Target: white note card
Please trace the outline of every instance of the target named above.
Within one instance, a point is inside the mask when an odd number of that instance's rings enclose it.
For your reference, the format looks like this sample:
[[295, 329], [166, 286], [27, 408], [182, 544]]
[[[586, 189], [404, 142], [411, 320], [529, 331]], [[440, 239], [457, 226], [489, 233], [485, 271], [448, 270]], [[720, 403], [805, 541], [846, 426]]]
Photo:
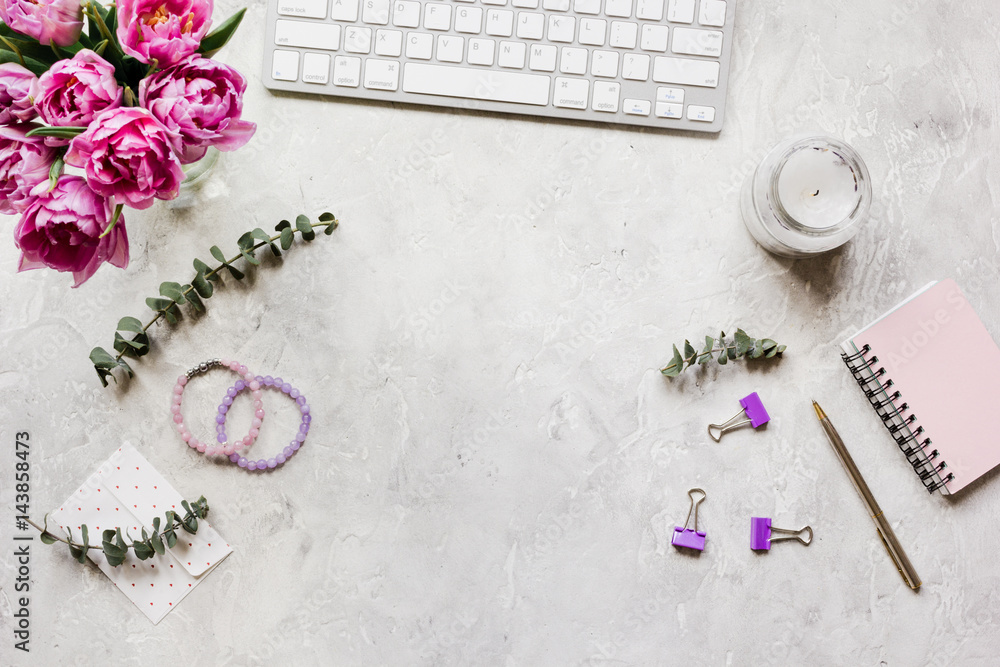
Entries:
[[[159, 515], [162, 524], [166, 511], [174, 511], [183, 517], [182, 496], [129, 444], [124, 444], [72, 495], [49, 518], [49, 531], [65, 538], [67, 528], [72, 529], [74, 541], [81, 541], [81, 525], [87, 524], [90, 544], [100, 544], [102, 530], [120, 528], [124, 537], [127, 528], [132, 538], [140, 539], [143, 526], [151, 535], [153, 518]], [[116, 567], [110, 567], [100, 549], [90, 549], [88, 556], [108, 577], [153, 623], [157, 623], [168, 613], [233, 550], [205, 520], [199, 518], [197, 534], [189, 534], [181, 528], [176, 528], [177, 542], [175, 547], [144, 561], [138, 559], [131, 547], [125, 562]], [[62, 527], [61, 534], [52, 524]]]

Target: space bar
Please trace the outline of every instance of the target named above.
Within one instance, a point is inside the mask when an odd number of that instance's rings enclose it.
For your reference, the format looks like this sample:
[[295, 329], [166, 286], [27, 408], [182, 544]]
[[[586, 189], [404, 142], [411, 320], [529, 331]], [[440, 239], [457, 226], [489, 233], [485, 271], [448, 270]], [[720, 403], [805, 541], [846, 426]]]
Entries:
[[404, 66], [403, 91], [413, 93], [546, 106], [549, 101], [550, 78], [547, 76], [422, 64], [409, 62]]

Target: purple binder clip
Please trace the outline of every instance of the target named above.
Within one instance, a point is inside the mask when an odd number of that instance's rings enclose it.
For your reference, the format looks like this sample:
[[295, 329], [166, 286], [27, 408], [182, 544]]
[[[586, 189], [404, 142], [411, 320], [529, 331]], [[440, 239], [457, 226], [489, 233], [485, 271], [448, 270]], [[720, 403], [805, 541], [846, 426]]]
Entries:
[[[751, 550], [770, 550], [772, 541], [795, 539], [807, 546], [811, 543], [813, 535], [811, 527], [807, 526], [799, 530], [795, 531], [772, 527], [770, 518], [751, 517]], [[772, 533], [784, 533], [784, 537], [772, 537]], [[807, 538], [803, 538], [801, 533], [807, 533]]]
[[[738, 401], [743, 409], [723, 424], [712, 424], [708, 426], [709, 436], [718, 443], [721, 439], [722, 435], [727, 431], [750, 423], [754, 429], [768, 422], [770, 418], [757, 393], [755, 392]], [[733, 424], [741, 415], [745, 415], [746, 419]]]
[[[675, 526], [671, 541], [671, 544], [676, 547], [682, 547], [696, 550], [703, 551], [705, 546], [706, 532], [699, 532], [697, 528], [697, 506], [708, 496], [700, 487], [689, 490], [688, 494], [691, 499], [691, 506], [683, 528]], [[687, 527], [693, 513], [694, 517], [694, 526], [692, 530]], [[695, 491], [701, 493], [701, 497], [696, 500], [694, 495]]]

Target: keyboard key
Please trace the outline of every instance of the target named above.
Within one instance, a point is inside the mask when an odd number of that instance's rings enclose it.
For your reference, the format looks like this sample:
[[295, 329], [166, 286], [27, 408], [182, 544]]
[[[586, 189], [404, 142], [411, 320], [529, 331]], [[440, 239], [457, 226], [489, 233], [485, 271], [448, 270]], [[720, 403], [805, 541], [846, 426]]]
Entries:
[[680, 54], [718, 57], [722, 54], [723, 33], [719, 31], [712, 31], [683, 28], [675, 28], [673, 32], [672, 52]]
[[581, 44], [595, 46], [604, 46], [607, 27], [607, 21], [600, 19], [593, 19], [585, 18], [580, 20], [580, 30], [578, 40]]
[[574, 11], [578, 14], [599, 15], [601, 10], [601, 0], [575, 0], [573, 5]]
[[507, 4], [506, 0], [482, 0], [484, 5], [489, 5], [504, 6]]
[[630, 115], [649, 116], [651, 108], [651, 104], [649, 100], [626, 98], [623, 102], [623, 112]]
[[327, 0], [279, 0], [277, 12], [279, 15], [322, 19], [326, 17], [327, 7]]
[[406, 43], [406, 54], [407, 58], [428, 60], [432, 57], [433, 40], [433, 36], [428, 33], [411, 32], [407, 34]]
[[575, 31], [575, 17], [569, 16], [553, 15], [549, 17], [548, 34], [548, 41], [570, 43], [574, 41]]
[[573, 79], [561, 77], [555, 78], [555, 90], [553, 100], [554, 106], [563, 108], [580, 109], [586, 109], [589, 96], [589, 81], [585, 79]]
[[480, 39], [474, 38], [469, 40], [469, 46], [467, 60], [469, 64], [489, 66], [493, 64], [496, 46], [496, 42], [488, 39]]
[[432, 30], [450, 30], [451, 9], [450, 5], [443, 3], [426, 3], [424, 7], [424, 28]]
[[512, 5], [518, 8], [537, 9], [539, 5], [539, 0], [512, 0]]
[[634, 48], [636, 44], [638, 31], [638, 24], [629, 22], [615, 21], [611, 22], [610, 46], [629, 49]]
[[371, 42], [372, 32], [370, 28], [352, 27], [347, 27], [345, 30], [344, 47], [347, 52], [354, 53], [369, 54], [371, 47]]
[[275, 32], [275, 45], [335, 51], [339, 48], [341, 26], [334, 24], [305, 22], [301, 21], [277, 20]]
[[391, 91], [395, 91], [398, 87], [400, 62], [393, 60], [381, 60], [373, 58], [368, 58], [365, 63], [365, 72], [364, 87], [370, 89]]
[[481, 32], [482, 26], [482, 16], [483, 12], [482, 8], [476, 7], [460, 7], [456, 9], [455, 27], [455, 31], [460, 33], [477, 34]]
[[657, 87], [656, 101], [660, 102], [683, 103], [685, 94], [685, 91], [682, 89], [666, 87]]
[[334, 72], [333, 76], [335, 85], [345, 87], [358, 87], [360, 84], [361, 59], [356, 57], [347, 57], [341, 56], [334, 59]]
[[498, 58], [499, 67], [519, 69], [523, 68], [525, 63], [526, 45], [522, 42], [504, 41], [500, 43], [500, 50]]
[[549, 76], [490, 70], [475, 70], [418, 63], [406, 63], [404, 70], [403, 87], [404, 92], [544, 106], [548, 104], [550, 81]]
[[302, 64], [302, 78], [303, 82], [317, 84], [326, 84], [329, 82], [331, 58], [329, 54], [306, 53], [303, 57]]
[[636, 18], [655, 21], [661, 21], [663, 17], [664, 0], [637, 0], [636, 13]]
[[522, 12], [518, 14], [517, 32], [517, 36], [522, 39], [540, 39], [543, 37], [544, 25], [544, 15], [539, 13]]
[[409, 0], [397, 0], [393, 6], [393, 14], [392, 21], [394, 26], [401, 27], [414, 28], [419, 27], [420, 9], [420, 2]]
[[632, 0], [606, 0], [605, 12], [608, 16], [615, 17], [627, 18], [631, 17], [632, 11]]
[[561, 49], [560, 68], [560, 72], [568, 74], [585, 74], [587, 69], [588, 51], [582, 48], [565, 47]]
[[663, 102], [656, 102], [656, 117], [666, 118], [681, 119], [683, 116], [683, 105]]
[[594, 82], [594, 89], [591, 109], [597, 111], [614, 113], [618, 112], [620, 84], [607, 82]]
[[401, 31], [380, 29], [376, 31], [375, 54], [384, 56], [399, 57], [402, 51], [402, 42], [403, 34]]
[[718, 61], [705, 61], [656, 56], [654, 60], [653, 81], [660, 83], [670, 83], [684, 85], [690, 85], [715, 88], [718, 84], [720, 65]]
[[330, 18], [334, 20], [352, 22], [356, 21], [358, 17], [358, 0], [332, 0], [331, 11]]
[[695, 4], [695, 0], [669, 0], [667, 15], [667, 20], [676, 23], [693, 23], [694, 19]]
[[664, 26], [647, 24], [642, 26], [641, 49], [649, 51], [665, 52], [667, 49], [668, 36], [669, 30]]
[[513, 26], [514, 12], [506, 10], [500, 10], [492, 9], [487, 11], [486, 18], [486, 33], [491, 36], [510, 37], [513, 32]]
[[570, 0], [543, 0], [543, 9], [551, 11], [568, 11], [570, 7]]
[[295, 51], [274, 50], [272, 60], [272, 79], [283, 81], [296, 81], [298, 77], [299, 53]]
[[713, 122], [715, 119], [715, 108], [708, 106], [689, 105], [687, 111], [687, 117], [689, 120], [703, 122]]
[[619, 52], [598, 50], [593, 53], [591, 73], [594, 76], [608, 78], [613, 78], [618, 77]]
[[704, 26], [723, 27], [725, 24], [726, 10], [726, 2], [723, 0], [701, 0], [699, 18], [699, 23]]
[[437, 40], [437, 46], [436, 59], [443, 62], [458, 63], [462, 62], [464, 50], [464, 38], [455, 36], [445, 35], [440, 35]]
[[363, 4], [362, 17], [362, 22], [367, 23], [381, 25], [387, 25], [389, 20], [390, 0], [362, 0]]
[[531, 70], [551, 72], [555, 70], [555, 66], [557, 50], [555, 46], [547, 45], [532, 45], [530, 48], [530, 54], [529, 67]]
[[623, 78], [630, 80], [643, 81], [647, 80], [649, 76], [650, 56], [643, 54], [633, 54], [629, 53], [624, 55], [622, 71]]

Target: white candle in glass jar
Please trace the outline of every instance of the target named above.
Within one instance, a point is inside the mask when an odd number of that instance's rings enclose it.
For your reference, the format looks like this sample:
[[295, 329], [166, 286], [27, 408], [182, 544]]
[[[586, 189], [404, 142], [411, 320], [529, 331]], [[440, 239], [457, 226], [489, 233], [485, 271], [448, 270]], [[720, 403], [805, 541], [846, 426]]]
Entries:
[[805, 227], [816, 229], [830, 228], [845, 220], [857, 209], [861, 199], [858, 176], [853, 166], [833, 149], [827, 147], [807, 146], [789, 156], [777, 176], [777, 195], [782, 206], [790, 217]]

